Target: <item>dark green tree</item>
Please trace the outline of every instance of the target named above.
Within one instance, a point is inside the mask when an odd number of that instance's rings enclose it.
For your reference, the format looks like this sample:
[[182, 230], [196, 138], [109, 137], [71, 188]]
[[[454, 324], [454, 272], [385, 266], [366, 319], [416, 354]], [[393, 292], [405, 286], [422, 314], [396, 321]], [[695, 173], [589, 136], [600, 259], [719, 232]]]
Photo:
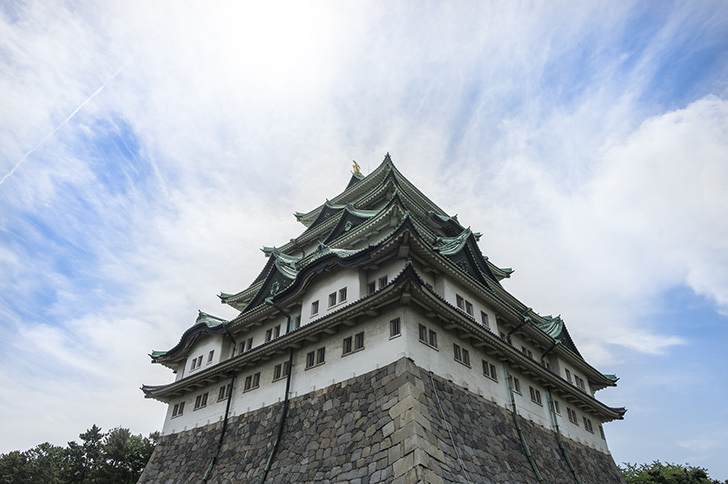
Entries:
[[[655, 461], [650, 464], [637, 464], [625, 463], [619, 468], [627, 484], [721, 484], [719, 481], [710, 479], [707, 470], [703, 468], [687, 465], [679, 465]], [[726, 480], [724, 484], [728, 484]]]

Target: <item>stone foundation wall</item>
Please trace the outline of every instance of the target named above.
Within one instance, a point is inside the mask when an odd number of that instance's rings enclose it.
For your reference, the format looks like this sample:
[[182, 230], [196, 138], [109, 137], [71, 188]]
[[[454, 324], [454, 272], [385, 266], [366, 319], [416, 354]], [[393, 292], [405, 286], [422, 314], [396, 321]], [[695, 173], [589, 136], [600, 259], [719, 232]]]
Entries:
[[[279, 447], [265, 483], [347, 483], [351, 484], [398, 483], [510, 483], [540, 483], [526, 455], [511, 412], [423, 370], [406, 358], [386, 367], [292, 400]], [[216, 463], [208, 478], [209, 483], [259, 483], [277, 434], [283, 404], [276, 404], [231, 419]], [[162, 437], [138, 483], [199, 483], [208, 468], [223, 425], [219, 423]], [[546, 483], [573, 484], [577, 482], [567, 465], [554, 432], [519, 417], [525, 438], [538, 469]], [[582, 484], [624, 484], [611, 456], [573, 441], [563, 439]]]

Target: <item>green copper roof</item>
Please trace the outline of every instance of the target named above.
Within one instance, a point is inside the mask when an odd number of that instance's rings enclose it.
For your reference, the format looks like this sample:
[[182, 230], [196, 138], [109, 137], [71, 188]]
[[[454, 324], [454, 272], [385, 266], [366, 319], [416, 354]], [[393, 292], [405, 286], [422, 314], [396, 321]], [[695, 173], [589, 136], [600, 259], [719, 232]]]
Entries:
[[460, 252], [465, 245], [469, 236], [473, 233], [468, 227], [455, 237], [439, 237], [435, 243], [437, 251], [444, 255], [452, 255]]

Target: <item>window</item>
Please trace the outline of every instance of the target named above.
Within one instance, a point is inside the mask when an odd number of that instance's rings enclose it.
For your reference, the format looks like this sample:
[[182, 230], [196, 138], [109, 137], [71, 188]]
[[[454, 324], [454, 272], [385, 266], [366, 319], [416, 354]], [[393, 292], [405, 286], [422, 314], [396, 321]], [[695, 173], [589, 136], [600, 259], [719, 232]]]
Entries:
[[207, 363], [210, 364], [208, 363], [212, 362], [214, 354], [214, 350], [211, 350], [208, 355], [208, 358]]
[[567, 407], [567, 413], [569, 421], [578, 426], [578, 421], [576, 412], [571, 409], [572, 408]]
[[435, 331], [429, 330], [429, 345], [434, 348], [438, 348], [437, 339], [437, 335]]
[[260, 374], [259, 372], [255, 374], [247, 376], [245, 380], [244, 389], [243, 391], [245, 392], [259, 387], [260, 379]]
[[464, 310], [465, 308], [465, 304], [464, 298], [459, 295], [456, 295], [456, 304], [458, 308]]
[[280, 325], [278, 325], [273, 328], [273, 338], [277, 338], [280, 337], [281, 328]]
[[226, 385], [228, 386], [224, 386], [220, 387], [218, 395], [218, 401], [223, 400], [227, 398], [229, 398], [231, 392], [232, 386], [231, 384]]
[[591, 420], [585, 417], [583, 417], [583, 421], [585, 429], [589, 432], [592, 433], [594, 432]]
[[178, 404], [175, 404], [173, 408], [172, 417], [176, 417], [182, 415], [184, 410], [185, 402], [182, 402]]
[[340, 289], [338, 293], [338, 298], [340, 303], [346, 301], [347, 299], [347, 287]]
[[355, 335], [354, 344], [354, 350], [360, 350], [364, 348], [364, 332], [360, 332]]
[[513, 390], [517, 393], [521, 394], [520, 382], [518, 378], [514, 377], [512, 377], [513, 386]]
[[299, 315], [295, 317], [294, 324], [294, 329], [299, 329], [301, 325], [301, 316]]
[[524, 355], [532, 359], [533, 357], [531, 350], [528, 349], [524, 346], [522, 346], [521, 351]]
[[582, 390], [585, 391], [586, 391], [585, 384], [584, 380], [578, 376], [574, 375], [575, 382], [577, 387]]
[[273, 381], [283, 378], [288, 376], [290, 370], [288, 361], [277, 365], [274, 368], [273, 377]]
[[348, 337], [343, 339], [343, 349], [342, 354], [344, 355], [348, 354], [352, 352], [352, 337]]
[[200, 356], [192, 360], [191, 368], [193, 371], [196, 367], [197, 368], [201, 367], [203, 361], [203, 357], [201, 354]]
[[554, 406], [555, 413], [560, 415], [560, 409], [559, 402], [554, 400], [553, 402]]
[[194, 358], [191, 363], [191, 370], [194, 370], [196, 367], [197, 362], [197, 358]]
[[387, 284], [388, 283], [388, 279], [386, 275], [378, 279], [378, 285], [379, 289], [380, 289], [384, 288]]
[[470, 363], [469, 352], [467, 349], [463, 348], [456, 344], [453, 345], [454, 353], [454, 359], [459, 362], [469, 367], [470, 367]]
[[602, 424], [600, 424], [599, 427], [600, 434], [601, 438], [605, 440], [605, 435]]
[[570, 369], [565, 369], [566, 378], [569, 383], [572, 383], [572, 379], [571, 374], [569, 370]]
[[531, 400], [539, 405], [542, 405], [541, 395], [539, 390], [531, 386], [529, 386], [529, 388]]
[[311, 314], [312, 316], [318, 314], [319, 310], [319, 302], [318, 300], [311, 302]]
[[465, 301], [465, 309], [466, 313], [472, 316], [473, 314], [473, 306], [469, 301]]
[[419, 327], [419, 340], [427, 345], [428, 341], [427, 334], [427, 329], [424, 325], [420, 324]]
[[337, 300], [337, 296], [335, 292], [329, 295], [328, 306], [331, 307], [335, 305], [336, 305]]
[[271, 329], [267, 329], [265, 335], [265, 342], [267, 342], [271, 341], [272, 337], [272, 327]]
[[492, 364], [485, 360], [482, 360], [483, 372], [484, 375], [496, 381], [497, 381], [497, 376], [496, 369], [495, 365]]
[[325, 347], [321, 347], [315, 351], [308, 352], [306, 356], [306, 369], [325, 363]]
[[484, 327], [490, 329], [488, 314], [482, 311], [481, 312], [481, 322]]
[[369, 282], [367, 286], [367, 295], [373, 295], [376, 290], [376, 282]]
[[207, 403], [208, 395], [207, 391], [206, 393], [197, 396], [195, 402], [194, 410], [205, 407]]
[[250, 339], [249, 337], [245, 343], [245, 351], [250, 351], [252, 348], [253, 342], [253, 338], [251, 337]]
[[397, 318], [390, 321], [390, 338], [392, 338], [400, 335], [401, 334], [400, 321], [400, 320], [401, 319]]

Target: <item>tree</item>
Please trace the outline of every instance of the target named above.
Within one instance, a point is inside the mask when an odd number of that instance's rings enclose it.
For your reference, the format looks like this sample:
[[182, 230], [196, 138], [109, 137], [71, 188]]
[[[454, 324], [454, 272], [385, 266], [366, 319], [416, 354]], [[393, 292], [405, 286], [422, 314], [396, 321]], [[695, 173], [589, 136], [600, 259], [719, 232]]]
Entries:
[[[710, 479], [706, 469], [699, 467], [694, 467], [687, 464], [683, 466], [669, 463], [663, 463], [659, 461], [655, 461], [650, 464], [638, 464], [625, 463], [619, 467], [622, 474], [627, 484], [721, 484], [719, 481]], [[728, 484], [728, 480], [723, 483]]]
[[44, 443], [24, 452], [16, 451], [0, 455], [0, 484], [133, 484], [137, 481], [159, 438], [159, 432], [152, 433], [148, 438], [141, 435], [132, 435], [128, 429], [119, 427], [104, 434], [98, 426], [94, 425], [79, 436], [82, 443], [71, 441], [66, 448]]

